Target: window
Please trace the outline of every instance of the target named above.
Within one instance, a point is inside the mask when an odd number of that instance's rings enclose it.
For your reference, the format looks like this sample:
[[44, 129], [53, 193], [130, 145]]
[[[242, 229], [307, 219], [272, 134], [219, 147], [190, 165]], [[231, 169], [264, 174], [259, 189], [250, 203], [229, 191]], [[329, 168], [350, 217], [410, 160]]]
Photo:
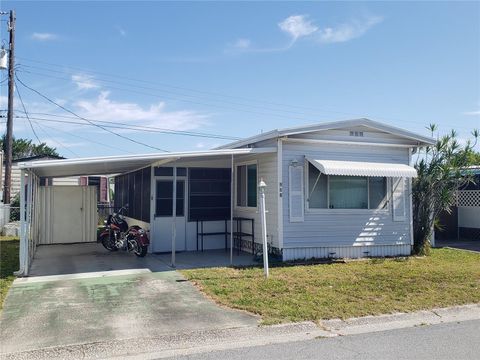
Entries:
[[329, 176], [321, 173], [316, 167], [309, 163], [308, 168], [308, 208], [313, 209], [382, 209], [386, 207], [387, 182], [385, 177], [340, 176], [334, 175]]
[[189, 221], [202, 220], [221, 220], [230, 219], [231, 195], [231, 168], [189, 168]]
[[250, 164], [248, 165], [243, 165], [237, 166], [237, 173], [236, 196], [236, 202], [237, 206], [242, 207], [257, 207], [257, 164]]
[[[156, 185], [156, 207], [155, 216], [160, 217], [167, 217], [172, 216], [173, 212], [173, 180], [157, 180]], [[177, 190], [176, 209], [176, 216], [184, 216], [184, 193], [185, 195], [184, 186], [185, 183], [182, 179], [177, 182]]]
[[116, 210], [127, 204], [129, 205], [124, 214], [129, 217], [147, 222], [150, 222], [150, 190], [151, 168], [147, 167], [136, 171], [121, 175], [115, 177], [114, 206]]

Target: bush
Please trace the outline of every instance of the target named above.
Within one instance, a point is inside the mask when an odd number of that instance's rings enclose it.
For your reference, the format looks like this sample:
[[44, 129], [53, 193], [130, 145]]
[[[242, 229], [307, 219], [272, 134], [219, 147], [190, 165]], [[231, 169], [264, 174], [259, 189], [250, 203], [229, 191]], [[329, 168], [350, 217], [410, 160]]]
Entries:
[[15, 195], [11, 202], [10, 217], [10, 221], [19, 221], [20, 219], [20, 197], [18, 193], [17, 195]]

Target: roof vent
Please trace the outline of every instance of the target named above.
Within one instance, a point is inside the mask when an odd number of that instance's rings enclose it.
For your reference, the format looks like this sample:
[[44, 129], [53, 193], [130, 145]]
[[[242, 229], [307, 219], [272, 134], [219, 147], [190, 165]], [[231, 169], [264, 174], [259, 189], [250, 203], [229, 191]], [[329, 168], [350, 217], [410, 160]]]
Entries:
[[363, 131], [350, 131], [350, 136], [361, 137], [365, 136], [364, 135]]

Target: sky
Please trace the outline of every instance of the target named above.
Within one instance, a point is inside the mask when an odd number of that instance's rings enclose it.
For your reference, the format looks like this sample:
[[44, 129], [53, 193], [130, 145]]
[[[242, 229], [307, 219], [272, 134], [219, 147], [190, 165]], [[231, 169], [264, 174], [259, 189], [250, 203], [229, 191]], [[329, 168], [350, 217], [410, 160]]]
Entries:
[[[16, 86], [14, 136], [46, 142], [67, 158], [167, 151], [205, 150], [239, 138], [274, 129], [322, 122], [365, 117], [426, 135], [428, 123], [436, 123], [443, 134], [455, 128], [461, 141], [467, 140], [472, 129], [480, 127], [480, 2], [231, 2], [142, 2], [0, 1], [1, 11], [16, 10]], [[6, 109], [7, 83], [3, 82], [0, 89], [0, 110]], [[0, 38], [8, 44], [7, 17], [2, 16]], [[0, 82], [8, 75], [3, 69]], [[164, 133], [165, 129], [184, 133]], [[29, 114], [31, 126], [26, 118], [25, 111]]]

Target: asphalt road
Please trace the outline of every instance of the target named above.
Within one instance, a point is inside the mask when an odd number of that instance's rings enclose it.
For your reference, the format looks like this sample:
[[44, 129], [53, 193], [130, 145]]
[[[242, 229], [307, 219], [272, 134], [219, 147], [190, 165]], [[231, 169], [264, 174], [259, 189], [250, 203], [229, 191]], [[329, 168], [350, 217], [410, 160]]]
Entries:
[[249, 359], [273, 359], [277, 360], [296, 359], [379, 359], [383, 360], [396, 359], [456, 359], [480, 359], [480, 320], [457, 323], [451, 323], [428, 326], [422, 326], [381, 332], [311, 340], [262, 346], [257, 346], [198, 354], [181, 357], [177, 356], [171, 359], [207, 360], [214, 359], [244, 360]]

